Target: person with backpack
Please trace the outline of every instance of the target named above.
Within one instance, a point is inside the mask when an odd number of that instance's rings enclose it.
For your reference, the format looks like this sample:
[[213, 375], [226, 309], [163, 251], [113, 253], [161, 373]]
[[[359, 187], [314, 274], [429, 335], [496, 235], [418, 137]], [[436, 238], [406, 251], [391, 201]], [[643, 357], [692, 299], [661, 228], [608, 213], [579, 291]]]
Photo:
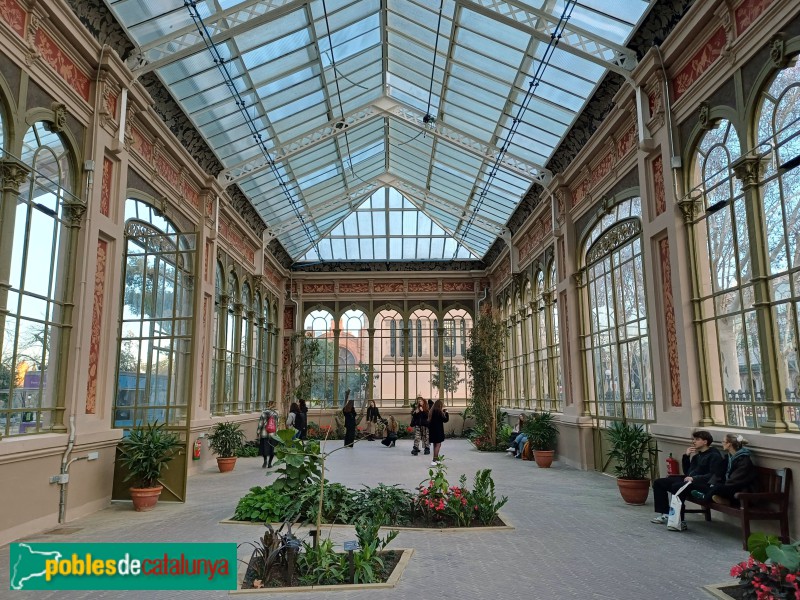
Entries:
[[277, 412], [269, 408], [265, 408], [261, 414], [257, 426], [257, 437], [259, 441], [259, 455], [264, 457], [262, 468], [271, 468], [272, 462], [274, 458], [274, 443], [271, 437], [277, 430], [277, 421], [278, 417]]
[[287, 416], [286, 424], [287, 428], [295, 429], [295, 434], [293, 439], [300, 439], [300, 437], [304, 421], [304, 416], [299, 407], [298, 403], [292, 402], [290, 406], [289, 414]]
[[304, 399], [300, 398], [298, 401], [298, 405], [300, 412], [302, 415], [302, 420], [301, 427], [297, 427], [300, 433], [299, 439], [303, 440], [307, 440], [308, 422], [308, 408]]

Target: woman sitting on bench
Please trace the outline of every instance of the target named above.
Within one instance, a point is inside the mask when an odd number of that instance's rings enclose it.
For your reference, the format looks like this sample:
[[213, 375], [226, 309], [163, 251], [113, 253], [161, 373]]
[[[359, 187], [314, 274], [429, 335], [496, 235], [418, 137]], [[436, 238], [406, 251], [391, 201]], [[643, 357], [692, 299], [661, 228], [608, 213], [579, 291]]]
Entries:
[[757, 477], [755, 466], [751, 458], [751, 451], [744, 447], [749, 442], [740, 435], [728, 433], [723, 440], [723, 451], [728, 455], [728, 463], [724, 482], [716, 481], [711, 481], [709, 491], [692, 490], [692, 496], [703, 501], [712, 501], [718, 504], [731, 505], [737, 492], [746, 491], [754, 491], [753, 487]]

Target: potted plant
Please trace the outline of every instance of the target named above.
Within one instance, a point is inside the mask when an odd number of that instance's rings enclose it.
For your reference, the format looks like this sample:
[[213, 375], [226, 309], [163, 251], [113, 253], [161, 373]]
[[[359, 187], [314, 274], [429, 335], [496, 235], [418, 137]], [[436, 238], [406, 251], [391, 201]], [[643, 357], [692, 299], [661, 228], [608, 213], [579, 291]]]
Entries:
[[234, 469], [238, 452], [244, 444], [245, 439], [245, 435], [241, 428], [239, 423], [228, 421], [224, 421], [215, 424], [207, 438], [209, 446], [213, 453], [217, 455], [217, 459], [218, 467], [220, 472], [228, 472]]
[[163, 488], [158, 481], [162, 472], [183, 446], [177, 435], [165, 429], [165, 424], [154, 423], [132, 429], [129, 435], [122, 440], [119, 445], [121, 455], [120, 462], [129, 472], [124, 481], [133, 481], [133, 486], [129, 489], [135, 511], [149, 511], [155, 506]]
[[522, 430], [527, 436], [529, 442], [534, 453], [534, 459], [540, 468], [549, 468], [553, 461], [554, 451], [559, 432], [553, 414], [549, 412], [543, 412], [539, 413], [534, 413], [530, 418], [526, 420]]
[[627, 504], [640, 505], [645, 503], [649, 493], [651, 472], [655, 450], [652, 437], [642, 425], [616, 421], [607, 429], [607, 438], [612, 447], [608, 453], [608, 458], [614, 461], [614, 472], [617, 477], [618, 486], [623, 499]]

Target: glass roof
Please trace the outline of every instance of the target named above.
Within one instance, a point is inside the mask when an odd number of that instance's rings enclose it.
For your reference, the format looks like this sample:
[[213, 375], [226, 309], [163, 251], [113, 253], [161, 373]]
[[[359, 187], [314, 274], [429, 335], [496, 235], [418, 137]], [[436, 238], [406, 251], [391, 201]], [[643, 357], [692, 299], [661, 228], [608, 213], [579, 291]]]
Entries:
[[140, 52], [134, 74], [156, 73], [224, 166], [219, 183], [239, 185], [293, 260], [298, 262], [340, 260], [440, 260], [480, 258], [488, 251], [531, 186], [548, 184], [552, 174], [544, 167], [607, 71], [629, 73], [636, 64], [634, 52], [624, 47], [654, 0], [439, 0], [207, 0], [190, 3], [179, 0], [105, 0]]

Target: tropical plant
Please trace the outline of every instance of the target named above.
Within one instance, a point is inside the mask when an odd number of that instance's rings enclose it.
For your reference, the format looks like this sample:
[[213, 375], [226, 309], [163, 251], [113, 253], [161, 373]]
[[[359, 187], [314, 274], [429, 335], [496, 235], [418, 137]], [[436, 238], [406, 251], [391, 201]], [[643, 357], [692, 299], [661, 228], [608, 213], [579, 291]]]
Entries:
[[748, 560], [739, 563], [731, 568], [731, 576], [738, 578], [744, 600], [762, 600], [800, 598], [800, 543], [783, 544], [779, 538], [762, 533], [753, 533], [748, 538], [748, 549], [750, 553]]
[[353, 583], [373, 583], [379, 581], [384, 566], [384, 562], [379, 553], [400, 533], [396, 530], [390, 530], [384, 538], [380, 538], [378, 534], [384, 520], [383, 515], [378, 515], [377, 520], [363, 516], [357, 519], [354, 524], [357, 538], [360, 549], [354, 553], [353, 562], [354, 566]]
[[290, 337], [290, 348], [297, 350], [290, 352], [289, 360], [284, 369], [288, 384], [284, 391], [282, 412], [286, 414], [290, 405], [294, 398], [300, 398], [309, 399], [313, 382], [313, 376], [314, 366], [317, 355], [321, 352], [320, 341], [305, 332], [297, 332]]
[[507, 503], [508, 499], [505, 495], [498, 499], [495, 493], [495, 485], [491, 475], [491, 469], [484, 469], [476, 472], [473, 483], [473, 489], [468, 498], [469, 504], [475, 507], [476, 517], [485, 525], [491, 524], [497, 516], [498, 511]]
[[162, 472], [183, 446], [180, 440], [176, 434], [166, 429], [166, 424], [154, 423], [132, 429], [129, 435], [122, 440], [119, 445], [121, 453], [120, 462], [129, 472], [124, 481], [132, 480], [134, 487], [143, 488], [149, 488], [158, 487], [158, 481]]
[[240, 448], [244, 445], [245, 435], [239, 423], [228, 421], [223, 421], [215, 424], [207, 438], [210, 450], [220, 458], [228, 458], [235, 457]]
[[505, 333], [505, 326], [495, 314], [485, 311], [477, 317], [470, 335], [470, 344], [466, 351], [465, 356], [471, 375], [470, 387], [472, 395], [467, 404], [475, 418], [477, 428], [481, 428], [488, 437], [490, 446], [497, 446], [497, 410], [501, 403], [501, 396], [503, 376], [501, 361], [504, 349]]
[[360, 490], [354, 492], [352, 499], [353, 506], [358, 507], [358, 515], [376, 521], [384, 525], [395, 525], [402, 526], [410, 523], [412, 514], [413, 495], [397, 485], [386, 485], [382, 483], [372, 488], [365, 486]]
[[608, 453], [608, 458], [614, 462], [614, 474], [621, 479], [649, 479], [656, 452], [653, 438], [642, 425], [619, 421], [615, 421], [606, 429], [607, 437], [611, 447]]
[[318, 485], [305, 487], [295, 498], [294, 505], [299, 514], [297, 518], [304, 522], [315, 523], [321, 507], [320, 522], [331, 523], [349, 523], [353, 512], [357, 507], [352, 500], [354, 492], [340, 483], [331, 483], [326, 481], [323, 487], [323, 493], [322, 502], [320, 502]]
[[524, 421], [523, 429], [533, 450], [546, 451], [554, 450], [556, 445], [559, 432], [554, 415], [549, 412], [542, 412], [540, 413], [534, 413]]
[[233, 518], [237, 520], [268, 522], [281, 522], [287, 519], [293, 510], [293, 502], [290, 496], [277, 490], [272, 486], [257, 486], [250, 488], [248, 493], [239, 500]]
[[[295, 573], [299, 549], [301, 544], [298, 538], [291, 532], [291, 523], [285, 522], [276, 531], [269, 522], [265, 524], [268, 531], [256, 543], [248, 542], [254, 549], [248, 567], [253, 580], [253, 588], [261, 588], [268, 581], [274, 572], [284, 574], [286, 584], [291, 585]], [[286, 533], [282, 533], [283, 527], [287, 527]]]
[[287, 494], [295, 494], [309, 486], [316, 486], [322, 476], [322, 466], [319, 442], [308, 440], [304, 442], [294, 438], [295, 432], [290, 430], [280, 430], [272, 437], [279, 442], [275, 448], [275, 456], [280, 466], [277, 470], [279, 477], [273, 484], [277, 491]]
[[237, 450], [236, 455], [238, 457], [254, 457], [259, 456], [259, 442], [256, 440], [248, 440]]
[[332, 539], [328, 538], [313, 546], [303, 542], [303, 551], [298, 558], [298, 566], [300, 574], [300, 583], [304, 585], [334, 585], [346, 582], [348, 570], [346, 555], [335, 552]]

